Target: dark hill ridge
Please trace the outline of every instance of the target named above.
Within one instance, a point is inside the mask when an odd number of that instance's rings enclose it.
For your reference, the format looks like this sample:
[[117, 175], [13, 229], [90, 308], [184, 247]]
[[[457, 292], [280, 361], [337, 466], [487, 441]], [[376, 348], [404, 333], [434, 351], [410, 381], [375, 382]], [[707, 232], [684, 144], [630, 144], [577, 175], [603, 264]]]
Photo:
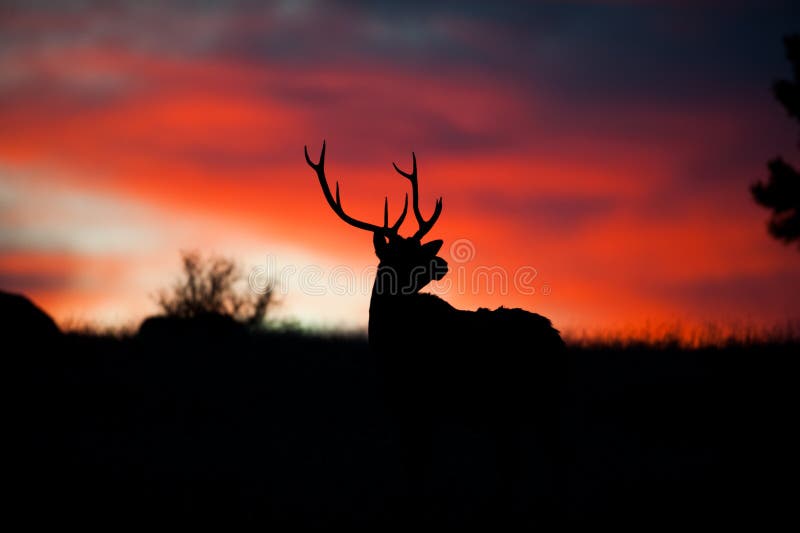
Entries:
[[61, 332], [51, 317], [25, 296], [0, 290], [0, 329], [4, 338], [30, 342], [50, 341], [60, 336]]
[[[5, 351], [5, 357], [25, 362], [21, 400], [16, 408], [23, 449], [18, 462], [24, 473], [16, 484], [17, 509], [29, 519], [110, 523], [174, 520], [195, 523], [211, 520], [247, 521], [269, 526], [348, 527], [390, 527], [398, 522], [408, 478], [399, 457], [396, 429], [385, 410], [377, 365], [364, 339], [308, 336], [290, 333], [250, 333], [221, 342], [190, 336], [169, 343], [146, 335], [124, 339], [74, 334], [60, 338], [58, 353], [43, 348], [33, 353], [23, 347]], [[687, 351], [636, 347], [626, 349], [572, 348], [566, 351], [569, 379], [560, 401], [570, 460], [561, 475], [565, 483], [557, 499], [542, 481], [548, 468], [540, 453], [540, 436], [531, 430], [524, 435], [525, 465], [516, 491], [515, 514], [504, 522], [529, 527], [542, 521], [664, 523], [769, 521], [789, 514], [791, 497], [783, 488], [795, 442], [790, 436], [797, 346], [776, 344]], [[435, 506], [429, 522], [456, 526], [472, 526], [500, 520], [484, 507], [496, 485], [492, 438], [464, 425], [444, 422], [433, 434], [434, 477], [430, 490]]]

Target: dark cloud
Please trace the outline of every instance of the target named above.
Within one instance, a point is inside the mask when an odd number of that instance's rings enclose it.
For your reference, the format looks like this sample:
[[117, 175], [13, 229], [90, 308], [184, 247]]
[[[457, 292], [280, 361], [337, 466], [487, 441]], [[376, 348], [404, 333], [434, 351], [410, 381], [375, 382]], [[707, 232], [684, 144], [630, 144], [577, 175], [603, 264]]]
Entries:
[[776, 272], [772, 271], [764, 274], [738, 275], [727, 277], [718, 277], [677, 282], [661, 281], [647, 292], [659, 301], [672, 302], [700, 314], [711, 316], [715, 314], [720, 315], [742, 309], [770, 309], [770, 315], [764, 317], [754, 316], [750, 318], [772, 320], [777, 316], [796, 316], [800, 309], [794, 288], [800, 286], [800, 274], [792, 271]]
[[575, 231], [597, 220], [606, 218], [618, 208], [618, 200], [610, 196], [583, 196], [572, 193], [555, 194], [547, 193], [530, 196], [500, 192], [488, 189], [471, 195], [468, 200], [473, 212], [480, 212], [487, 217], [507, 217], [511, 220], [527, 222], [556, 233]]
[[44, 272], [40, 273], [30, 272], [26, 273], [18, 272], [5, 272], [0, 269], [0, 287], [5, 288], [11, 288], [15, 291], [26, 293], [34, 293], [42, 291], [50, 291], [68, 289], [74, 287], [74, 281], [71, 275], [64, 273]]
[[18, 2], [7, 5], [0, 46], [7, 53], [25, 46], [38, 48], [97, 45], [121, 47], [160, 56], [217, 56], [229, 60], [268, 65], [281, 63], [303, 69], [338, 65], [369, 64], [427, 74], [469, 70], [479, 77], [496, 77], [557, 96], [563, 103], [585, 110], [598, 105], [706, 100], [756, 90], [784, 71], [781, 37], [796, 29], [796, 14], [790, 1], [714, 2], [482, 2], [470, 0], [447, 2], [375, 2], [342, 0], [335, 2], [111, 2], [100, 6], [83, 2]]
[[280, 57], [309, 64], [319, 61], [349, 61], [356, 59], [400, 65], [426, 72], [470, 68], [478, 74], [500, 76], [560, 94], [564, 100], [600, 104], [635, 99], [680, 101], [726, 95], [759, 86], [782, 70], [781, 36], [796, 29], [796, 15], [790, 1], [715, 2], [491, 2], [463, 1], [438, 3], [342, 1], [315, 5], [296, 18], [281, 21], [265, 33], [239, 39], [237, 52], [248, 57]]

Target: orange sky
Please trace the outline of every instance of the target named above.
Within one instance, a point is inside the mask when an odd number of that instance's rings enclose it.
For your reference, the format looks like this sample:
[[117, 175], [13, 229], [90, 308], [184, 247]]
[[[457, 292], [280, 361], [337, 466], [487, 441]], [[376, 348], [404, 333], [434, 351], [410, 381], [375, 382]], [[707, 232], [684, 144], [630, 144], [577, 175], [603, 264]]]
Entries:
[[[519, 306], [548, 315], [562, 330], [613, 329], [679, 320], [693, 325], [708, 321], [772, 323], [800, 319], [800, 253], [771, 240], [765, 230], [766, 213], [751, 201], [747, 185], [766, 174], [765, 162], [776, 155], [796, 157], [796, 131], [768, 90], [773, 78], [789, 75], [780, 44], [783, 5], [735, 8], [714, 19], [714, 4], [582, 2], [481, 11], [479, 4], [404, 13], [382, 3], [276, 4], [266, 8], [233, 2], [195, 9], [179, 3], [167, 10], [122, 3], [107, 8], [11, 7], [0, 10], [0, 173], [0, 285], [30, 295], [61, 322], [131, 323], [156, 310], [151, 296], [178, 274], [179, 250], [192, 248], [232, 256], [248, 268], [262, 266], [285, 278], [278, 315], [324, 326], [364, 326], [367, 318], [369, 268], [375, 265], [370, 236], [339, 221], [327, 206], [301, 151], [306, 143], [315, 159], [323, 138], [328, 140], [327, 170], [330, 180], [339, 179], [346, 209], [357, 217], [380, 222], [384, 194], [396, 214], [408, 183], [392, 171], [390, 162], [409, 169], [412, 149], [418, 156], [423, 213], [430, 214], [436, 197], [444, 196], [444, 213], [429, 237], [445, 239], [444, 253], [451, 266], [445, 298], [461, 308]], [[475, 282], [475, 268], [501, 268], [510, 281], [505, 294]], [[450, 256], [450, 244], [466, 240], [475, 257], [461, 264]], [[512, 285], [515, 272], [537, 272], [522, 291]], [[359, 287], [344, 290], [339, 282], [346, 267]], [[752, 47], [735, 40], [746, 23]], [[300, 279], [318, 270], [322, 283]]]

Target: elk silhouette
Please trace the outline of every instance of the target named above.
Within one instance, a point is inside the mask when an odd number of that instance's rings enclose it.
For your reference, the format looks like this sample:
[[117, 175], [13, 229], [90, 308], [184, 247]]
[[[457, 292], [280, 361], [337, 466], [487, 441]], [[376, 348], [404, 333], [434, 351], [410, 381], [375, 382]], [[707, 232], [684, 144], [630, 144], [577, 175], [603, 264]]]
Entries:
[[435, 295], [420, 292], [429, 282], [441, 279], [447, 272], [447, 262], [437, 255], [443, 244], [442, 240], [422, 241], [440, 217], [442, 210], [442, 198], [437, 199], [431, 218], [424, 218], [419, 207], [419, 189], [416, 156], [412, 151], [412, 171], [406, 173], [393, 163], [394, 169], [411, 183], [412, 209], [419, 229], [410, 237], [400, 237], [399, 231], [408, 211], [408, 193], [401, 215], [389, 226], [388, 197], [384, 203], [383, 226], [355, 219], [343, 210], [338, 182], [332, 195], [324, 170], [326, 146], [324, 141], [319, 159], [315, 164], [304, 147], [306, 162], [315, 171], [327, 203], [342, 220], [352, 226], [372, 233], [375, 252], [379, 261], [369, 307], [368, 339], [371, 350], [378, 355], [388, 406], [398, 422], [408, 467], [418, 479], [424, 479], [430, 469], [429, 441], [433, 425], [444, 420], [458, 420], [493, 431], [497, 435], [498, 453], [497, 466], [501, 480], [497, 494], [499, 500], [509, 501], [520, 465], [520, 428], [526, 424], [539, 434], [546, 454], [554, 463], [559, 459], [559, 397], [564, 374], [564, 342], [546, 317], [520, 309], [499, 308], [494, 311], [482, 308], [476, 311], [459, 310]]

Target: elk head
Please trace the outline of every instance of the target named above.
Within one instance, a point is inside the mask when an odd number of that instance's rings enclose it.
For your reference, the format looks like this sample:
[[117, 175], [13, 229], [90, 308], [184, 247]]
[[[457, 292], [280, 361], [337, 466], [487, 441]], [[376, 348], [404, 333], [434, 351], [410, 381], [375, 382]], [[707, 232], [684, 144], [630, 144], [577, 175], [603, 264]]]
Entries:
[[412, 183], [412, 208], [419, 227], [414, 235], [406, 238], [399, 235], [399, 229], [405, 218], [408, 208], [408, 194], [406, 194], [403, 211], [393, 225], [389, 226], [388, 205], [388, 197], [384, 201], [384, 220], [382, 226], [360, 221], [346, 214], [342, 206], [337, 182], [335, 188], [335, 197], [331, 192], [324, 171], [324, 162], [326, 146], [324, 141], [318, 163], [313, 163], [309, 157], [307, 147], [304, 147], [306, 162], [316, 173], [324, 195], [332, 210], [343, 220], [350, 225], [373, 233], [373, 243], [379, 262], [374, 295], [402, 295], [415, 294], [432, 281], [441, 279], [447, 273], [447, 262], [437, 255], [443, 243], [443, 240], [434, 240], [423, 244], [422, 239], [432, 228], [441, 214], [442, 206], [442, 198], [437, 199], [433, 215], [427, 220], [423, 217], [419, 208], [419, 193], [416, 158], [412, 151], [413, 167], [410, 174], [401, 170], [393, 163], [395, 170]]

